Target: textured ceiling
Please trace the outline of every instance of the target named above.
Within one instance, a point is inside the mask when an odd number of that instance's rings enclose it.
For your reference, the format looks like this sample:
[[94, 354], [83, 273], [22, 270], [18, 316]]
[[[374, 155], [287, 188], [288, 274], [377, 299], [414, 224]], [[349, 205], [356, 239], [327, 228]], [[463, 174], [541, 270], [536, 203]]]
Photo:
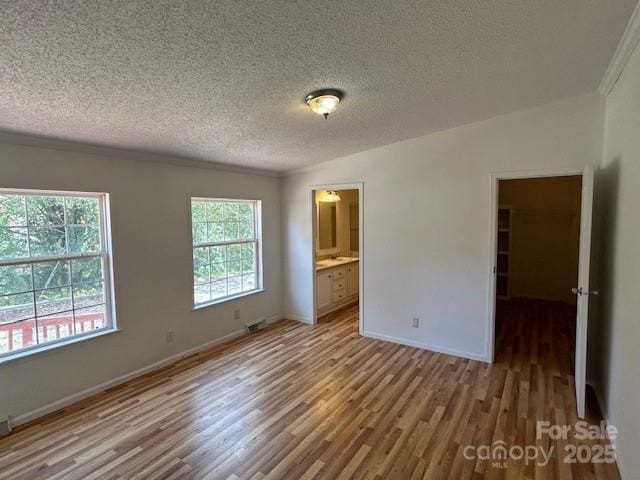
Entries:
[[[596, 89], [634, 8], [636, 0], [452, 0], [430, 1], [367, 0], [331, 1], [169, 1], [49, 2], [5, 0], [0, 3], [0, 129], [272, 170], [287, 170]], [[301, 101], [308, 92], [326, 86], [345, 90], [345, 101], [327, 121], [311, 112]]]

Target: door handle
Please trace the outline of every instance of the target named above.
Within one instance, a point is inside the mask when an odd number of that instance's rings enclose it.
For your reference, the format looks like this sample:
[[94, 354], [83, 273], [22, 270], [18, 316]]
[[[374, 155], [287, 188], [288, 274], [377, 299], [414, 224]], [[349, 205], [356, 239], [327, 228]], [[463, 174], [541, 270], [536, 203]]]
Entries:
[[581, 287], [577, 287], [579, 288], [572, 288], [572, 293], [576, 295], [599, 295], [599, 291], [586, 291]]

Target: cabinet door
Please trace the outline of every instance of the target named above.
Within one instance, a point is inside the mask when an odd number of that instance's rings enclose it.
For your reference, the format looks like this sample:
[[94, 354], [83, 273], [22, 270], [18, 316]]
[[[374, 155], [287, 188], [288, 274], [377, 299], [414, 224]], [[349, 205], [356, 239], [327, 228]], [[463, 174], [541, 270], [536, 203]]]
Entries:
[[359, 272], [358, 263], [354, 263], [347, 267], [347, 292], [348, 296], [353, 296], [359, 293]]
[[327, 307], [331, 306], [332, 296], [332, 275], [330, 271], [328, 272], [321, 272], [317, 274], [317, 309], [320, 310]]

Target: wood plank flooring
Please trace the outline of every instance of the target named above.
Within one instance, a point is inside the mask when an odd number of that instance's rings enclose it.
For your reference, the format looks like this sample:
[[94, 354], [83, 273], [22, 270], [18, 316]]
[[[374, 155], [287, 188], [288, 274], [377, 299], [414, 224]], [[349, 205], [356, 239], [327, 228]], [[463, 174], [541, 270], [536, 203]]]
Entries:
[[[0, 442], [0, 479], [248, 479], [511, 479], [619, 479], [615, 464], [563, 464], [562, 441], [535, 438], [536, 419], [563, 424], [576, 423], [571, 371], [571, 312], [561, 305], [517, 302], [499, 306], [497, 362], [491, 365], [358, 336], [356, 306], [331, 315], [314, 327], [283, 320], [263, 331], [202, 352], [20, 428]], [[508, 445], [557, 447], [548, 466], [511, 459], [500, 465], [484, 459], [464, 459], [465, 446], [489, 444], [502, 439]]]

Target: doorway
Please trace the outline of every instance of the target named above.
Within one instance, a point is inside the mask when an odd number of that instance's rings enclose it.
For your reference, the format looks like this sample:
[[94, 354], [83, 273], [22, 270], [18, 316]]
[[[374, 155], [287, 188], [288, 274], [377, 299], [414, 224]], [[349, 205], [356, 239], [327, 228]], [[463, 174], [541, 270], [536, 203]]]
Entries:
[[528, 172], [492, 176], [493, 188], [493, 214], [491, 248], [491, 325], [489, 350], [492, 360], [500, 363], [517, 361], [522, 356], [539, 358], [539, 368], [552, 368], [570, 384], [575, 382], [575, 394], [578, 416], [583, 417], [585, 408], [586, 358], [586, 334], [588, 319], [589, 272], [593, 183], [593, 170], [588, 166], [584, 171], [532, 174]]
[[353, 322], [358, 324], [358, 331], [362, 335], [363, 327], [362, 307], [363, 297], [363, 236], [362, 205], [363, 193], [362, 184], [319, 185], [311, 188], [312, 247], [311, 251], [312, 267], [313, 317], [311, 323], [338, 321]]

